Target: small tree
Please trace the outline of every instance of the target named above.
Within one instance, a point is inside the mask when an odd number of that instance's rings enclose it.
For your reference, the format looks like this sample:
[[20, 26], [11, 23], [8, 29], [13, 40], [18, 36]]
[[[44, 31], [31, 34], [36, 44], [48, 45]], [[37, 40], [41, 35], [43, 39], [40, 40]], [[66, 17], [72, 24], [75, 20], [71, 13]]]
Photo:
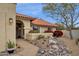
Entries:
[[66, 4], [62, 3], [61, 4], [59, 3], [60, 4], [48, 3], [50, 4], [45, 4], [43, 8], [43, 11], [49, 16], [56, 20], [60, 23], [64, 24], [64, 25], [67, 31], [68, 29], [69, 31], [71, 40], [72, 38], [73, 40], [72, 33], [72, 29], [76, 27], [79, 23], [78, 21], [79, 17], [79, 4], [65, 3]]

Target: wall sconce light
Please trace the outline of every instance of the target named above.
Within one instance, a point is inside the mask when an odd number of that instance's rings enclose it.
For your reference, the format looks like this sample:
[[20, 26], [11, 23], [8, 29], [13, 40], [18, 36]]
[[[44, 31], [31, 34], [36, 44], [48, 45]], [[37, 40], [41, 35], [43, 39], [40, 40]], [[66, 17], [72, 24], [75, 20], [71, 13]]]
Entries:
[[13, 22], [13, 18], [9, 18], [9, 23], [12, 24]]

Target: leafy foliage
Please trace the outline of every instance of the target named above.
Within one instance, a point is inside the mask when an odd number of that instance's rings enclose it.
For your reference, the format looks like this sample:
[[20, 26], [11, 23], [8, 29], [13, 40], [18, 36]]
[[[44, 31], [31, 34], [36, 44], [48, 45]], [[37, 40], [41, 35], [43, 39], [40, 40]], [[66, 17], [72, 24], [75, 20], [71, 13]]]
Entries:
[[40, 35], [36, 38], [39, 40], [44, 38], [44, 35]]
[[60, 4], [49, 3], [49, 4], [44, 5], [43, 11], [49, 16], [56, 20], [60, 23], [64, 24], [67, 29], [71, 29], [75, 27], [75, 26], [79, 24], [79, 20], [78, 22], [79, 16], [79, 4], [67, 3], [60, 3], [62, 4], [58, 3]]
[[14, 48], [15, 46], [14, 42], [11, 42], [10, 39], [8, 43], [7, 41], [7, 47], [10, 48]]
[[53, 35], [55, 37], [62, 37], [63, 33], [62, 31], [57, 31], [59, 30], [55, 31], [54, 30]]
[[66, 29], [62, 26], [60, 26], [56, 28], [58, 29], [56, 30], [64, 30]]
[[46, 31], [43, 32], [45, 33], [52, 33], [54, 32], [50, 30], [46, 30]]
[[30, 31], [28, 32], [30, 33], [39, 33], [39, 30], [32, 30]]
[[68, 30], [69, 30], [69, 34], [71, 39], [73, 39], [72, 34], [72, 29], [78, 26], [79, 22], [78, 20], [79, 18], [79, 4], [75, 3], [74, 4], [72, 3], [57, 3], [59, 4], [53, 3], [47, 3], [49, 4], [45, 4], [43, 8], [43, 10], [48, 16], [53, 18], [53, 19], [57, 20], [58, 24], [59, 23], [65, 24], [64, 25], [67, 31]]

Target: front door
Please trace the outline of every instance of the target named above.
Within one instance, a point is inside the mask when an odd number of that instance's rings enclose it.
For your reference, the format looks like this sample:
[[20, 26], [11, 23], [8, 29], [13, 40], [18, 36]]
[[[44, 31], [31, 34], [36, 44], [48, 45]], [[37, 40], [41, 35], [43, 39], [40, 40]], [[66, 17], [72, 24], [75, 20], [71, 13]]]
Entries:
[[23, 22], [19, 21], [17, 21], [16, 24], [16, 38], [24, 38], [24, 26]]

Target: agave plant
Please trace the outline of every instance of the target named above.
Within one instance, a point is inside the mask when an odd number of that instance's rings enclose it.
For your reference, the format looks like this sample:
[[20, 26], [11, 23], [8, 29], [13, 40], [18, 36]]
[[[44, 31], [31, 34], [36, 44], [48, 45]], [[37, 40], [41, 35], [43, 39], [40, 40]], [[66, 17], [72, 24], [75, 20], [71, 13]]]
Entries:
[[10, 41], [10, 39], [8, 43], [7, 41], [7, 52], [10, 54], [14, 52], [15, 50], [15, 43]]
[[11, 42], [10, 39], [8, 43], [7, 41], [7, 47], [10, 48], [14, 48], [15, 46], [14, 42]]

